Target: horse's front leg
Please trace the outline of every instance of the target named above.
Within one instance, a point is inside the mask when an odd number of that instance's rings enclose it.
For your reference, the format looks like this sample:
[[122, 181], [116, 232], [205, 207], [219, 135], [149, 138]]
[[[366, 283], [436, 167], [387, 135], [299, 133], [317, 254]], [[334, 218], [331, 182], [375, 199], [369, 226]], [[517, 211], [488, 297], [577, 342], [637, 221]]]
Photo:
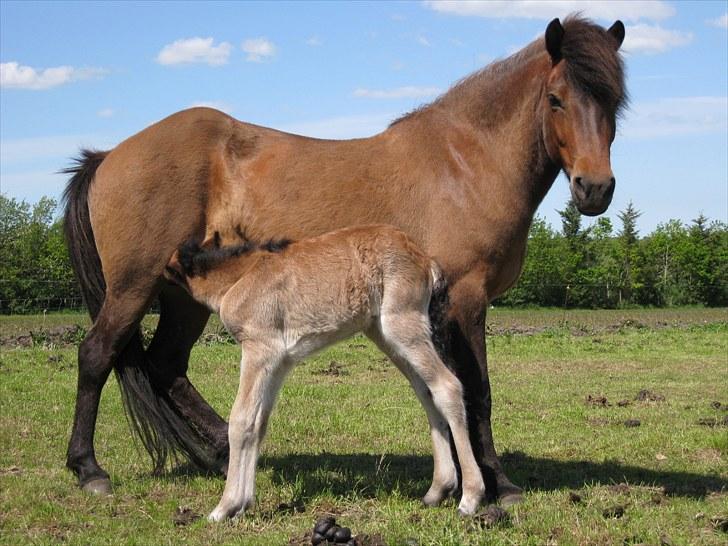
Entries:
[[486, 484], [487, 495], [490, 500], [498, 499], [502, 505], [507, 506], [523, 501], [522, 490], [511, 482], [505, 474], [496, 453], [491, 426], [491, 390], [488, 373], [485, 340], [485, 323], [487, 300], [482, 275], [471, 275], [465, 277], [453, 285], [449, 292], [451, 308], [450, 313], [451, 321], [449, 325], [452, 359], [449, 363], [463, 384], [465, 396], [468, 425], [472, 445]]

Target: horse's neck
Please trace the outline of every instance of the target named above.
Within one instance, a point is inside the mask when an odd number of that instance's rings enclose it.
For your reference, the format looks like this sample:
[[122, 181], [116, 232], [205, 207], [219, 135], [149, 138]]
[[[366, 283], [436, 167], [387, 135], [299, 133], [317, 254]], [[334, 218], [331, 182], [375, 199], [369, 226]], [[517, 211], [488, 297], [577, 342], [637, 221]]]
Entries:
[[547, 155], [543, 139], [543, 122], [541, 105], [544, 79], [550, 64], [546, 55], [538, 44], [533, 44], [515, 57], [500, 62], [466, 79], [437, 101], [433, 106], [472, 128], [473, 132], [489, 143], [488, 150], [500, 170], [507, 164], [507, 174], [496, 176], [485, 167], [481, 175], [486, 184], [485, 191], [511, 195], [514, 204], [518, 204], [523, 220], [529, 224], [539, 204], [554, 181], [559, 169]]

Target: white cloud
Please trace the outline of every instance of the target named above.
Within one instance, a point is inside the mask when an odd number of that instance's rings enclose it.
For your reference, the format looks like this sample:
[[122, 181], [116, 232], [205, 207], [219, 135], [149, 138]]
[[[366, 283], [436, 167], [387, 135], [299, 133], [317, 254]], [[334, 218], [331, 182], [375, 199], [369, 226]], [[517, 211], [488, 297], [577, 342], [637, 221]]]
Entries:
[[170, 44], [165, 45], [159, 53], [156, 60], [159, 64], [166, 65], [172, 65], [190, 63], [202, 63], [214, 66], [219, 66], [227, 63], [233, 46], [227, 42], [221, 42], [218, 46], [213, 45], [213, 37], [206, 38], [194, 37], [192, 38], [177, 40]]
[[431, 44], [427, 38], [423, 35], [419, 35], [417, 38], [417, 42], [421, 45], [427, 47], [429, 47]]
[[708, 20], [707, 23], [711, 26], [728, 29], [728, 11], [724, 14], [714, 19]]
[[97, 112], [97, 116], [103, 118], [109, 118], [114, 116], [115, 112], [112, 108], [105, 108], [103, 109], [102, 109]]
[[555, 17], [562, 17], [572, 12], [581, 11], [584, 15], [598, 19], [636, 21], [643, 18], [653, 20], [662, 20], [675, 14], [675, 8], [663, 1], [639, 0], [606, 0], [594, 1], [572, 0], [478, 0], [464, 1], [442, 0], [427, 0], [424, 5], [436, 11], [464, 16], [474, 16], [490, 18], [521, 18], [549, 20]]
[[321, 46], [323, 42], [322, 41], [317, 35], [313, 35], [315, 36], [312, 36], [306, 40], [306, 44], [310, 46], [315, 47]]
[[248, 39], [242, 43], [242, 49], [247, 55], [245, 60], [252, 62], [262, 62], [267, 59], [272, 58], [276, 53], [276, 46], [270, 41], [263, 37], [258, 38]]
[[685, 45], [691, 42], [693, 37], [692, 33], [673, 30], [664, 29], [658, 25], [637, 24], [626, 27], [625, 39], [622, 48], [625, 52], [636, 54], [642, 53], [647, 54], [653, 54], [662, 53], [673, 48]]
[[627, 138], [649, 138], [707, 133], [721, 133], [725, 134], [728, 130], [728, 97], [712, 96], [695, 96], [697, 97], [664, 98], [653, 101], [637, 103], [632, 105], [620, 130], [621, 135]]
[[47, 89], [75, 81], [102, 77], [108, 71], [98, 68], [75, 68], [71, 66], [61, 66], [43, 69], [36, 69], [29, 66], [21, 65], [17, 62], [0, 63], [0, 87], [5, 88], [40, 90]]
[[438, 95], [442, 90], [437, 87], [404, 86], [396, 88], [384, 90], [380, 90], [361, 88], [354, 89], [353, 97], [379, 99], [391, 99], [414, 98], [423, 98], [432, 97]]
[[339, 117], [319, 120], [301, 122], [286, 124], [279, 128], [284, 131], [318, 138], [339, 139], [366, 137], [383, 131], [396, 116], [390, 112], [385, 114], [377, 114]]

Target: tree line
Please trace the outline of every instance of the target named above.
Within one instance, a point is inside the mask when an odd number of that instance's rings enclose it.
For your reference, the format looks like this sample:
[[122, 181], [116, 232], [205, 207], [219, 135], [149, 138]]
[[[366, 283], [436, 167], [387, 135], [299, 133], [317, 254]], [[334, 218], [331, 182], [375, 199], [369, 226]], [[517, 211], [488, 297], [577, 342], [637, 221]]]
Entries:
[[[581, 216], [572, 202], [559, 212], [562, 221], [561, 230], [556, 230], [538, 215], [531, 226], [523, 271], [518, 283], [494, 304], [501, 306], [531, 306], [605, 308], [640, 306], [663, 307], [685, 305], [728, 306], [728, 225], [719, 221], [711, 221], [701, 214], [688, 225], [674, 219], [658, 225], [652, 233], [641, 237], [637, 229], [637, 220], [641, 214], [631, 203], [617, 215], [618, 223], [616, 229], [609, 217], [602, 216], [590, 227], [583, 227]], [[63, 236], [62, 220], [55, 217], [57, 202], [44, 196], [35, 205], [0, 195], [0, 314], [20, 313], [81, 308], [82, 301], [71, 267]]]

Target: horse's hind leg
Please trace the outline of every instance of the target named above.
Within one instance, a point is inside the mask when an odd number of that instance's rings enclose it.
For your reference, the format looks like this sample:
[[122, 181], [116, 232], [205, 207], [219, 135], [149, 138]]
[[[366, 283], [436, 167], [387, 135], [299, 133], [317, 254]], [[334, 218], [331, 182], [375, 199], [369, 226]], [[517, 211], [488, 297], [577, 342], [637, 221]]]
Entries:
[[112, 493], [108, 473], [101, 468], [96, 460], [93, 442], [99, 402], [102, 389], [112, 369], [114, 361], [121, 351], [139, 349], [127, 346], [148, 306], [148, 299], [128, 297], [122, 300], [107, 296], [93, 326], [79, 346], [78, 357], [78, 377], [77, 394], [73, 427], [67, 453], [67, 467], [77, 475], [80, 486], [87, 492], [106, 494]]
[[178, 287], [167, 284], [160, 294], [160, 320], [147, 353], [152, 363], [152, 380], [156, 387], [168, 396], [177, 410], [210, 444], [217, 455], [217, 467], [210, 470], [224, 470], [227, 464], [228, 444], [227, 423], [209, 405], [192, 384], [186, 375], [191, 348], [202, 332], [209, 318], [209, 311], [203, 306], [194, 301], [185, 291]]

